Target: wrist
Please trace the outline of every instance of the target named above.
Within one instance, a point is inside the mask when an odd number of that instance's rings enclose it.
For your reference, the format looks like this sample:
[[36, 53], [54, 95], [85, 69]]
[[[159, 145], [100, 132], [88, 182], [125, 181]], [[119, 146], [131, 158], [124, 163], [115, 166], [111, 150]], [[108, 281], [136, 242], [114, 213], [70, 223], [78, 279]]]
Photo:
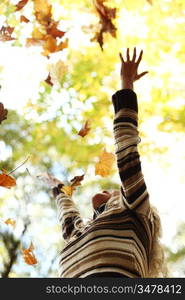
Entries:
[[134, 89], [133, 82], [132, 80], [122, 80], [121, 86], [122, 84], [122, 89], [129, 89], [133, 90]]

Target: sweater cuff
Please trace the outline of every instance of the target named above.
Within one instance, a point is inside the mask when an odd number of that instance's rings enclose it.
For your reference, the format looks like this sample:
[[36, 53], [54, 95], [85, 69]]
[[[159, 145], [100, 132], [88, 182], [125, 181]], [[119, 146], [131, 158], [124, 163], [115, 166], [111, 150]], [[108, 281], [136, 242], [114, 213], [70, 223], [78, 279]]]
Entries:
[[138, 112], [138, 108], [137, 99], [136, 93], [133, 90], [129, 89], [123, 89], [118, 91], [112, 96], [112, 100], [114, 107], [115, 113], [117, 113], [120, 109], [125, 108], [131, 109], [137, 112]]
[[64, 193], [61, 189], [63, 186], [63, 184], [59, 184], [57, 187], [55, 187], [52, 189], [53, 195], [55, 198], [60, 194], [64, 194]]

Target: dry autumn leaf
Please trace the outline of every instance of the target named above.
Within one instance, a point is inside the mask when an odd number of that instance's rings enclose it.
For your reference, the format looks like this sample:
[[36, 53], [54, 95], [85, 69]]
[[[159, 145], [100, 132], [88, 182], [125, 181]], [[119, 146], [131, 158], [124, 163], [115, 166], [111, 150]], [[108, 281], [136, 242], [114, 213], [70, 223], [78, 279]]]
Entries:
[[23, 15], [21, 15], [20, 18], [20, 22], [29, 23], [30, 22], [29, 19], [28, 19]]
[[46, 77], [45, 82], [51, 86], [53, 86], [53, 84], [51, 80], [51, 76], [49, 72], [47, 79]]
[[47, 34], [48, 34], [55, 38], [60, 37], [58, 38], [62, 38], [65, 34], [65, 32], [58, 29], [57, 27], [59, 23], [60, 22], [51, 21], [51, 22], [47, 28], [47, 30], [46, 28]]
[[8, 110], [4, 108], [4, 107], [3, 103], [0, 103], [0, 125], [2, 121], [7, 119]]
[[88, 133], [90, 130], [91, 129], [89, 125], [89, 121], [87, 120], [78, 133], [78, 135], [82, 136], [80, 137], [85, 137]]
[[101, 154], [99, 158], [99, 162], [95, 164], [95, 175], [99, 175], [103, 177], [104, 177], [108, 176], [111, 172], [113, 165], [115, 161], [115, 155], [112, 153], [107, 152], [104, 148], [104, 150], [102, 154]]
[[153, 0], [147, 0], [147, 2], [151, 5], [153, 5]]
[[48, 0], [34, 0], [34, 12], [37, 21], [42, 25], [46, 26], [50, 24], [52, 16], [52, 7], [49, 3]]
[[4, 169], [2, 174], [0, 174], [0, 186], [10, 189], [10, 188], [15, 186], [16, 185], [16, 181], [12, 176], [8, 175], [7, 174], [5, 170]]
[[16, 6], [16, 11], [18, 11], [22, 9], [28, 2], [30, 0], [22, 0], [18, 2]]
[[59, 60], [55, 63], [48, 64], [48, 68], [47, 66], [49, 72], [50, 78], [52, 84], [56, 84], [60, 83], [64, 75], [66, 74], [68, 69], [66, 65], [65, 65], [63, 61]]
[[117, 30], [115, 26], [112, 22], [113, 21], [111, 20], [116, 18], [116, 8], [111, 8], [104, 5], [104, 2], [106, 2], [106, 0], [94, 0], [94, 5], [96, 10], [98, 14], [100, 19], [99, 24], [99, 31], [97, 31], [92, 41], [97, 41], [99, 44], [102, 50], [103, 50], [103, 34], [107, 32], [111, 34], [114, 37], [116, 37], [116, 30]]
[[71, 184], [66, 186], [64, 186], [61, 188], [61, 192], [62, 191], [67, 195], [72, 196], [73, 192], [74, 192], [77, 186], [81, 185], [81, 181], [84, 179], [84, 175], [86, 174], [84, 174], [80, 176], [75, 176], [74, 178], [70, 180]]
[[16, 39], [11, 36], [14, 30], [14, 28], [9, 26], [2, 26], [0, 30], [0, 41], [4, 41], [2, 42], [14, 40]]
[[10, 218], [9, 218], [3, 222], [6, 223], [4, 224], [11, 225], [14, 229], [16, 225], [16, 221], [14, 219]]
[[33, 244], [31, 241], [30, 247], [27, 249], [23, 249], [23, 248], [21, 249], [25, 263], [29, 265], [33, 265], [37, 264], [37, 260], [33, 252], [34, 248]]

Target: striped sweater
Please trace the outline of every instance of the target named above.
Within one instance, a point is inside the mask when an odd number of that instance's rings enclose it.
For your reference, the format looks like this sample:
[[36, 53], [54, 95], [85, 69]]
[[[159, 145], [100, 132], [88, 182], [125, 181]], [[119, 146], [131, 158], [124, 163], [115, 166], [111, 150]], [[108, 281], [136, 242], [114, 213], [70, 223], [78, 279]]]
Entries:
[[113, 127], [115, 142], [115, 150], [120, 178], [120, 192], [110, 198], [107, 203], [103, 212], [98, 215], [89, 225], [84, 225], [79, 211], [75, 205], [71, 197], [61, 193], [56, 197], [56, 201], [59, 212], [59, 219], [66, 244], [60, 254], [60, 267], [59, 276], [67, 278], [83, 278], [97, 273], [112, 272], [118, 273], [130, 278], [139, 277], [147, 277], [152, 240], [153, 225], [151, 216], [149, 198], [141, 169], [140, 158], [138, 152], [137, 145], [140, 141], [137, 128], [138, 124], [138, 108], [136, 95], [132, 90], [126, 89], [115, 92], [112, 98], [115, 112]]

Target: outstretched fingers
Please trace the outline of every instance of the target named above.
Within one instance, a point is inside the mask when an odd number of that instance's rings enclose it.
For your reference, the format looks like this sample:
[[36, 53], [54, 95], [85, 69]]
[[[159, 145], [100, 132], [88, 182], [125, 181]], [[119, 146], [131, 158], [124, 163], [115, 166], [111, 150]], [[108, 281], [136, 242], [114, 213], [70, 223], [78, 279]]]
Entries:
[[133, 58], [132, 57], [132, 62], [135, 62], [136, 56], [136, 47], [134, 47]]
[[143, 52], [143, 50], [141, 50], [140, 54], [137, 61], [136, 62], [136, 63], [138, 66], [142, 58]]
[[123, 64], [124, 62], [124, 61], [123, 57], [121, 53], [119, 53], [120, 59]]
[[130, 60], [129, 48], [127, 48], [126, 55], [128, 63]]

